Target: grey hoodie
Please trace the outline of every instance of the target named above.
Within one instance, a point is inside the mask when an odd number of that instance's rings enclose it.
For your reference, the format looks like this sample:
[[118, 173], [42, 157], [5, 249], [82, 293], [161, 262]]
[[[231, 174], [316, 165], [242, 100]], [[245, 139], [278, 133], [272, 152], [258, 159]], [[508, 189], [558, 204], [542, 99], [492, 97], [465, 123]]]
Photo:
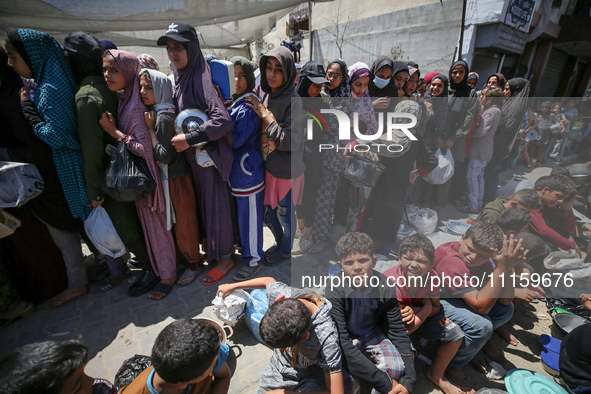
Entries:
[[[341, 372], [341, 354], [336, 327], [331, 317], [331, 303], [325, 299], [312, 316], [312, 325], [308, 339], [299, 343], [297, 351], [298, 357], [295, 368], [293, 367], [292, 348], [288, 348], [282, 353], [280, 349], [275, 349], [270, 361], [260, 379], [258, 393], [260, 394], [276, 389], [296, 390], [300, 392], [326, 391], [324, 375]], [[276, 298], [284, 294], [286, 298], [303, 298], [310, 293], [300, 289], [293, 288], [281, 282], [271, 282], [267, 288], [267, 295], [269, 306], [273, 304]]]
[[[261, 88], [266, 93], [262, 103], [275, 116], [275, 121], [268, 125], [264, 132], [268, 137], [275, 140], [276, 149], [269, 154], [265, 162], [265, 167], [274, 177], [282, 179], [295, 179], [304, 172], [304, 165], [302, 157], [304, 148], [303, 139], [304, 134], [302, 120], [302, 106], [300, 98], [295, 89], [296, 68], [292, 54], [287, 48], [281, 46], [273, 49], [260, 58], [261, 82]], [[284, 79], [280, 88], [273, 93], [268, 83], [265, 70], [269, 56], [277, 59], [282, 67]]]

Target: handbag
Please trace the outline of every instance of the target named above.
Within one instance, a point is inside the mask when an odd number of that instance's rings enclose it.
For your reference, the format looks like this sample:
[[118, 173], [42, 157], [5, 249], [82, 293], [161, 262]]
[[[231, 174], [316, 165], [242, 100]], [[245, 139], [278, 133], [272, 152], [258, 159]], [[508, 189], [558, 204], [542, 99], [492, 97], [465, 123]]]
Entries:
[[110, 156], [110, 160], [102, 183], [100, 188], [108, 195], [118, 201], [135, 201], [144, 199], [152, 193], [156, 188], [156, 184], [144, 159], [129, 152], [126, 147], [124, 139], [120, 141], [117, 147], [107, 146], [107, 152]]

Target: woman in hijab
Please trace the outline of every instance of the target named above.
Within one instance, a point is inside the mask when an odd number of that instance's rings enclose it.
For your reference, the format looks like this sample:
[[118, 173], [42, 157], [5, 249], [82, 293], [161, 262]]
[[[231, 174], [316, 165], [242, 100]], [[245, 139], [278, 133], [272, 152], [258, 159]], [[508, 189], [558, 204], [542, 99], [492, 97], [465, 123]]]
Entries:
[[375, 61], [370, 70], [369, 94], [373, 101], [374, 109], [380, 112], [392, 112], [398, 101], [391, 99], [400, 97], [400, 92], [408, 76], [408, 66], [403, 61], [392, 61], [388, 56], [381, 56]]
[[146, 198], [135, 201], [137, 211], [144, 233], [148, 251], [154, 270], [161, 279], [148, 298], [155, 300], [162, 300], [170, 293], [176, 281], [176, 253], [172, 234], [167, 228], [166, 199], [158, 167], [154, 158], [151, 137], [145, 122], [145, 113], [148, 109], [141, 99], [138, 75], [141, 69], [138, 58], [130, 52], [118, 50], [110, 50], [105, 52], [103, 59], [103, 66], [104, 76], [110, 91], [121, 91], [118, 107], [118, 130], [113, 115], [109, 112], [103, 113], [100, 124], [107, 133], [118, 140], [125, 140], [126, 148], [132, 153], [144, 159], [156, 184], [155, 190]]
[[[266, 171], [264, 204], [268, 206], [266, 220], [274, 236], [276, 244], [266, 251], [266, 265], [275, 266], [290, 258], [295, 234], [296, 221], [294, 204], [300, 205], [302, 197], [304, 178], [304, 165], [302, 157], [304, 149], [303, 132], [301, 121], [302, 108], [300, 99], [295, 89], [295, 80], [296, 70], [292, 52], [288, 49], [281, 46], [271, 50], [261, 58], [259, 64], [261, 71], [261, 87], [265, 94], [262, 104], [256, 97], [251, 96], [247, 98], [247, 105], [252, 108], [262, 120], [263, 135], [262, 140], [262, 152]], [[279, 216], [283, 225], [279, 222]]]
[[[118, 97], [116, 92], [110, 91], [103, 75], [103, 49], [99, 41], [88, 33], [76, 32], [67, 36], [64, 42], [64, 49], [79, 88], [75, 98], [78, 118], [78, 134], [85, 165], [86, 191], [93, 207], [102, 206], [108, 214], [122, 242], [133, 253], [143, 272], [127, 291], [130, 296], [138, 296], [149, 292], [159, 281], [152, 267], [134, 201], [124, 202], [118, 201], [105, 194], [101, 188], [109, 160], [109, 156], [105, 150], [108, 145], [117, 146], [117, 140], [105, 132], [99, 123], [104, 111], [108, 111], [117, 115]], [[99, 291], [107, 291], [125, 278], [126, 264], [122, 258], [115, 259], [109, 256], [104, 256], [111, 272], [103, 281], [92, 290]]]
[[140, 54], [138, 57], [142, 69], [149, 69], [159, 71], [159, 66], [155, 58], [148, 54]]
[[[228, 185], [233, 162], [232, 143], [232, 132], [233, 126], [231, 118], [218, 95], [211, 78], [210, 70], [202, 54], [195, 29], [185, 22], [174, 22], [157, 42], [158, 46], [166, 46], [169, 59], [173, 65], [175, 78], [174, 99], [177, 111], [194, 108], [207, 111], [209, 119], [200, 126], [198, 131], [185, 134], [179, 134], [172, 139], [173, 145], [178, 152], [183, 151], [193, 173], [197, 202], [203, 223], [207, 242], [207, 255], [210, 262], [216, 262], [216, 267], [212, 268], [202, 283], [206, 285], [212, 285], [220, 281], [234, 266], [231, 256], [234, 249], [233, 201]], [[202, 148], [196, 148], [191, 146], [205, 142]], [[197, 161], [196, 154], [206, 159]], [[214, 165], [208, 165], [211, 160]]]
[[[0, 277], [2, 281], [0, 288], [0, 312], [6, 312], [6, 319], [15, 317], [27, 307], [26, 303], [19, 302], [19, 298], [14, 289], [27, 300], [39, 303], [61, 292], [56, 298], [45, 305], [50, 309], [88, 292], [85, 283], [78, 289], [73, 281], [72, 286], [63, 291], [68, 285], [68, 277], [64, 268], [64, 259], [70, 257], [68, 264], [75, 268], [84, 267], [77, 228], [77, 222], [72, 216], [53, 160], [51, 148], [34, 134], [33, 129], [21, 111], [20, 92], [23, 85], [22, 79], [9, 64], [8, 56], [0, 46], [0, 123], [2, 127], [0, 134], [0, 160], [35, 164], [44, 181], [44, 191], [21, 207], [6, 208], [7, 212], [18, 218], [21, 222], [19, 229], [9, 237], [0, 239], [1, 260], [0, 265]], [[56, 243], [51, 237], [57, 234], [47, 226], [40, 224], [35, 216], [59, 231]], [[63, 239], [71, 239], [70, 243], [58, 242]], [[69, 238], [60, 238], [64, 234], [69, 234]], [[34, 239], [35, 247], [31, 247], [31, 239]], [[5, 269], [11, 280], [3, 274]], [[11, 57], [20, 55], [11, 53]]]
[[[351, 88], [351, 98], [352, 102], [351, 113], [357, 113], [359, 122], [358, 125], [359, 129], [362, 133], [370, 135], [376, 133], [378, 129], [378, 125], [373, 106], [372, 101], [369, 95], [368, 87], [370, 82], [370, 69], [368, 65], [361, 62], [356, 62], [349, 69], [349, 81]], [[345, 176], [340, 177], [339, 189], [337, 191], [333, 221], [339, 233], [344, 233], [348, 227], [347, 219], [350, 208], [355, 209], [357, 216], [365, 201], [365, 197], [363, 188], [356, 188]], [[357, 192], [353, 194], [359, 198], [351, 198], [350, 190], [353, 188]]]
[[165, 74], [151, 69], [142, 69], [139, 74], [140, 84], [140, 95], [143, 103], [150, 108], [150, 112], [145, 113], [145, 121], [151, 137], [154, 158], [159, 166], [166, 202], [167, 230], [174, 228], [176, 244], [184, 264], [177, 273], [178, 278], [176, 284], [182, 286], [192, 283], [195, 279], [203, 265], [200, 260], [197, 206], [191, 171], [183, 154], [175, 151], [171, 140], [176, 135], [174, 124], [176, 112], [173, 100], [173, 84]]
[[[305, 182], [301, 205], [297, 207], [298, 220], [303, 221], [303, 227], [302, 234], [299, 240], [299, 251], [294, 253], [302, 253], [310, 249], [313, 245], [313, 230], [316, 224], [320, 209], [318, 196], [322, 194], [321, 190], [324, 186], [323, 181], [328, 171], [323, 165], [324, 153], [319, 149], [321, 144], [329, 140], [333, 141], [331, 136], [315, 122], [312, 122], [312, 138], [305, 141], [304, 161], [305, 167], [304, 173]], [[328, 109], [329, 105], [319, 97], [326, 83], [331, 83], [325, 77], [326, 73], [323, 66], [319, 63], [311, 61], [305, 64], [300, 72], [301, 78], [296, 87], [296, 92], [305, 102], [305, 106], [319, 112], [323, 109]], [[305, 111], [304, 120], [313, 119], [311, 111]], [[305, 100], [308, 98], [318, 98], [315, 100]]]
[[[380, 155], [380, 163], [386, 167], [367, 200], [357, 226], [356, 230], [370, 235], [376, 244], [378, 253], [383, 254], [387, 256], [395, 243], [407, 197], [407, 192], [410, 184], [414, 182], [418, 176], [425, 177], [438, 165], [437, 160], [431, 151], [427, 149], [421, 136], [413, 133], [418, 140], [412, 141], [408, 136], [400, 134], [398, 143], [405, 148], [391, 157]], [[419, 104], [411, 100], [404, 100], [397, 105], [394, 112], [399, 113], [408, 113], [414, 115], [417, 119], [421, 119], [421, 108]], [[418, 168], [414, 169], [415, 161]]]
[[478, 120], [478, 115], [480, 107], [475, 91], [468, 85], [467, 80], [469, 72], [469, 68], [466, 62], [462, 60], [458, 60], [451, 65], [449, 72], [450, 91], [449, 98], [448, 131], [446, 135], [442, 136], [443, 144], [442, 148], [450, 149], [451, 147], [455, 165], [454, 176], [446, 185], [451, 188], [451, 182], [455, 180], [454, 193], [454, 199], [457, 206], [461, 206], [459, 203], [463, 194], [467, 190], [466, 173], [467, 163], [465, 159], [469, 148], [469, 143], [468, 136], [475, 127]]
[[[53, 189], [56, 207], [50, 207], [47, 213], [40, 213], [39, 218], [47, 227], [62, 253], [68, 272], [69, 289], [59, 295], [48, 307], [53, 308], [87, 293], [87, 280], [81, 247], [76, 231], [82, 225], [80, 219], [85, 220], [89, 215], [91, 206], [86, 194], [84, 175], [84, 164], [80, 146], [77, 137], [77, 122], [74, 98], [77, 88], [62, 48], [50, 34], [27, 29], [8, 30], [6, 41], [9, 59], [8, 64], [22, 77], [34, 79], [37, 85], [33, 104], [27, 89], [21, 95], [21, 107], [36, 136], [50, 147], [55, 168], [61, 185], [61, 190]], [[69, 209], [69, 214], [58, 215], [59, 207], [63, 202], [61, 195], [62, 189]], [[49, 191], [45, 197], [51, 197]]]
[[[432, 105], [434, 116], [429, 121], [427, 125], [424, 137], [427, 148], [433, 152], [439, 149], [445, 149], [443, 139], [448, 133], [447, 124], [448, 110], [449, 106], [448, 101], [448, 78], [442, 74], [436, 74], [432, 78], [426, 93], [425, 101]], [[435, 185], [422, 181], [423, 185], [423, 190], [422, 201], [426, 204], [434, 204], [437, 209], [445, 205], [447, 201], [447, 196], [449, 189], [449, 185]]]
[[503, 74], [501, 73], [492, 73], [487, 79], [486, 86], [491, 87], [497, 87], [503, 90], [504, 90], [505, 86], [507, 82]]
[[485, 170], [485, 201], [492, 201], [497, 198], [497, 192], [500, 173], [506, 169], [509, 165], [511, 151], [518, 132], [526, 113], [529, 94], [529, 81], [522, 78], [514, 78], [505, 84], [508, 85], [511, 95], [505, 102], [502, 107], [502, 118], [494, 137], [493, 155]]
[[238, 228], [242, 247], [241, 254], [244, 265], [234, 276], [234, 280], [242, 281], [250, 279], [263, 267], [263, 218], [264, 172], [263, 161], [260, 150], [261, 132], [261, 119], [253, 110], [246, 105], [246, 97], [254, 94], [255, 80], [253, 63], [241, 56], [236, 56], [230, 60], [234, 65], [234, 72], [236, 84], [236, 92], [232, 97], [232, 103], [229, 109], [234, 125], [232, 133], [232, 142], [234, 159], [230, 179], [232, 194], [236, 197], [237, 207]]

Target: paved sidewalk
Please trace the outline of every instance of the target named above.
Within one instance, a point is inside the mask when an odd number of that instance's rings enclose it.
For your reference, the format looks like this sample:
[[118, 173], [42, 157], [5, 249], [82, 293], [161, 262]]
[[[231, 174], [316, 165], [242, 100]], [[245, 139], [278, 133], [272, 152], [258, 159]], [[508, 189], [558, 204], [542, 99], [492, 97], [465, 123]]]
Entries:
[[[0, 332], [0, 358], [17, 347], [36, 341], [51, 340], [65, 340], [80, 334], [90, 350], [90, 360], [85, 371], [91, 376], [112, 380], [123, 361], [136, 354], [149, 355], [154, 339], [163, 328], [175, 319], [199, 316], [214, 318], [211, 305], [217, 286], [204, 286], [200, 283], [205, 274], [203, 272], [193, 284], [181, 288], [175, 287], [170, 295], [162, 301], [151, 301], [146, 296], [131, 299], [126, 295], [128, 284], [122, 284], [112, 290], [102, 294], [91, 294], [58, 310], [48, 311], [38, 307], [34, 315], [14, 323]], [[247, 328], [243, 320], [234, 329], [234, 335], [228, 340], [234, 354], [228, 362], [234, 373], [230, 389], [230, 393], [256, 393], [259, 378], [271, 355], [271, 350], [257, 341]], [[542, 372], [534, 343], [538, 333], [549, 332], [547, 327], [552, 321], [542, 316], [545, 310], [541, 303], [535, 306], [531, 305], [523, 306], [513, 319], [522, 327], [518, 337], [525, 344], [508, 350], [509, 361], [515, 365]], [[275, 268], [264, 267], [257, 276], [273, 276], [278, 280], [290, 283], [291, 268], [297, 269], [309, 256], [305, 254], [301, 256], [294, 256], [291, 261]], [[417, 361], [419, 382], [416, 393], [438, 392], [434, 385], [427, 381], [423, 374], [426, 367], [421, 361]], [[467, 215], [459, 212], [449, 204], [439, 211], [440, 224], [439, 229], [443, 228], [441, 220], [465, 219]], [[322, 264], [319, 272], [327, 272], [328, 264], [336, 259], [333, 242], [329, 242], [320, 257]], [[500, 383], [488, 383], [485, 377], [471, 370], [469, 376], [489, 387], [504, 388]], [[549, 173], [549, 168], [539, 168], [525, 174], [531, 181]], [[271, 246], [273, 240], [269, 230], [265, 227], [265, 248]], [[503, 183], [513, 175], [507, 171], [502, 178]], [[236, 260], [237, 268], [241, 264], [239, 256]], [[223, 282], [227, 283], [232, 280], [230, 275]]]

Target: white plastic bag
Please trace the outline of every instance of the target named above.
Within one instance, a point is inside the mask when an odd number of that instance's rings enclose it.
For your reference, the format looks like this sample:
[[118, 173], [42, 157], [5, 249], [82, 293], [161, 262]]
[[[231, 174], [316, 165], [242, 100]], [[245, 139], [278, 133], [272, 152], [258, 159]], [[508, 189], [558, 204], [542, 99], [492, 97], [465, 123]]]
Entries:
[[44, 189], [44, 182], [38, 170], [33, 164], [3, 161], [0, 161], [0, 207], [5, 208], [21, 206], [31, 199], [41, 194]]
[[234, 326], [240, 319], [244, 315], [244, 311], [250, 298], [249, 294], [243, 290], [237, 290], [232, 292], [225, 298], [223, 298], [218, 294], [212, 302], [213, 306], [213, 310], [216, 316], [225, 323]]
[[422, 208], [424, 209], [419, 209], [408, 214], [409, 221], [411, 225], [415, 227], [418, 231], [424, 234], [429, 234], [435, 231], [437, 225], [438, 219], [437, 212], [431, 209], [427, 208]]
[[436, 168], [430, 172], [428, 176], [424, 179], [429, 183], [437, 185], [443, 184], [447, 182], [453, 176], [454, 172], [454, 162], [452, 154], [450, 149], [446, 149], [446, 153], [445, 155], [441, 152], [441, 148], [436, 150], [435, 155], [438, 161], [438, 164]]
[[84, 224], [85, 231], [96, 248], [103, 254], [116, 258], [120, 257], [126, 253], [126, 248], [115, 229], [109, 216], [105, 209], [101, 206], [97, 206], [90, 214]]

